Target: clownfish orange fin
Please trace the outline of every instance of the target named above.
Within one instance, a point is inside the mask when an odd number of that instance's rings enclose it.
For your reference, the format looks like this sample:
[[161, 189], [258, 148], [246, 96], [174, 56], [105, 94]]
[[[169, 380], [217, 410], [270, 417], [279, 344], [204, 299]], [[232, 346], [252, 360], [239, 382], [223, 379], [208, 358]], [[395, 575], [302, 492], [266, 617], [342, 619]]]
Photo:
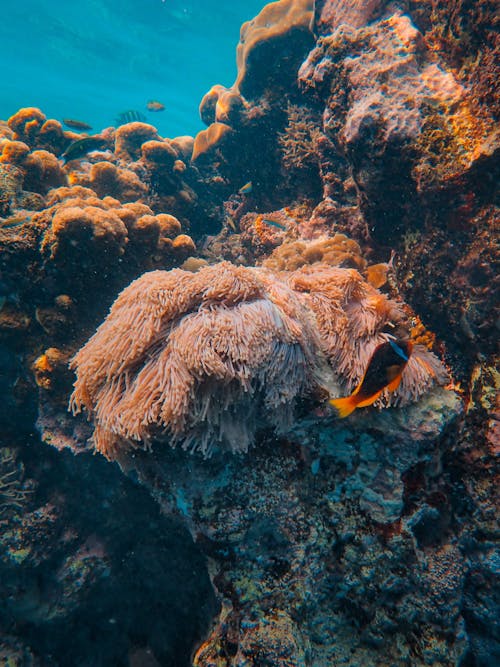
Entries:
[[371, 396], [365, 399], [360, 402], [358, 402], [356, 407], [367, 407], [371, 405], [379, 398], [382, 393], [382, 389]]
[[354, 395], [345, 398], [331, 399], [329, 402], [336, 410], [339, 418], [344, 418], [351, 414], [356, 408], [357, 404]]
[[402, 374], [399, 374], [392, 382], [387, 385], [387, 390], [391, 392], [395, 391], [398, 387], [400, 383], [402, 378]]

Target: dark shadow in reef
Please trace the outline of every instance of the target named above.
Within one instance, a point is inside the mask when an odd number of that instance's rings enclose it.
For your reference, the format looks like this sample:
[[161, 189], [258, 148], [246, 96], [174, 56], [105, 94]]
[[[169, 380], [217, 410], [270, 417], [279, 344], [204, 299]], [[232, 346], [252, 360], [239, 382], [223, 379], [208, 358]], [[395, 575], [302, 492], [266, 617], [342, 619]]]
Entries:
[[60, 667], [107, 666], [126, 667], [147, 655], [148, 664], [187, 667], [194, 647], [208, 631], [212, 619], [217, 613], [217, 604], [209, 579], [204, 558], [181, 523], [163, 515], [148, 493], [123, 475], [116, 466], [98, 456], [78, 455], [56, 451], [34, 440], [21, 450], [27, 478], [35, 480], [36, 492], [22, 516], [20, 535], [28, 536], [33, 546], [31, 554], [20, 564], [0, 558], [0, 596], [5, 602], [0, 610], [0, 637], [14, 637], [40, 659], [40, 664]]

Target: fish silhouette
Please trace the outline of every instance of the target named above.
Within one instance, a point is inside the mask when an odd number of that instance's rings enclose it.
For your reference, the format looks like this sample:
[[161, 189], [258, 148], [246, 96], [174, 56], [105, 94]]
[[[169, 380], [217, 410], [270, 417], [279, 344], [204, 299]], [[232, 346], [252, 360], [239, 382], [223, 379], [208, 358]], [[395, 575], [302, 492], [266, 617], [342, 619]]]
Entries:
[[139, 111], [135, 110], [128, 110], [123, 112], [119, 113], [115, 120], [115, 123], [117, 127], [121, 125], [133, 122], [145, 122], [147, 117]]

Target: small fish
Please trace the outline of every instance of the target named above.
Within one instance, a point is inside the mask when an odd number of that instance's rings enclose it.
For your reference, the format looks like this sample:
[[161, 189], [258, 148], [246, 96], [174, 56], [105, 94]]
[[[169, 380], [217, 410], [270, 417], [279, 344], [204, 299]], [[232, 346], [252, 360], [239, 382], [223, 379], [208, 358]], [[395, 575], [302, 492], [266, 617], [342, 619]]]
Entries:
[[240, 188], [238, 192], [241, 194], [248, 194], [252, 192], [253, 186], [252, 181], [250, 181], [248, 182]]
[[145, 122], [146, 118], [144, 114], [136, 110], [129, 110], [119, 113], [115, 120], [116, 126], [118, 126], [133, 122]]
[[364, 375], [361, 381], [354, 391], [351, 396], [345, 398], [331, 399], [330, 403], [337, 411], [340, 418], [346, 417], [357, 408], [372, 405], [380, 396], [385, 388], [391, 391], [395, 391], [400, 383], [403, 371], [407, 364], [414, 344], [408, 340], [389, 340], [376, 347], [371, 357]]
[[71, 144], [60, 157], [66, 163], [72, 160], [77, 159], [90, 152], [96, 150], [102, 150], [106, 148], [108, 144], [102, 137], [96, 135], [94, 136], [86, 137], [76, 141]]
[[287, 228], [282, 224], [274, 220], [268, 219], [270, 218], [262, 218], [262, 222], [270, 226], [274, 227], [283, 231], [286, 231]]
[[165, 110], [165, 105], [160, 102], [156, 100], [149, 100], [146, 106], [149, 111], [155, 112], [159, 112]]
[[66, 126], [71, 128], [77, 130], [87, 131], [92, 130], [92, 126], [82, 121], [81, 121], [74, 119], [63, 119], [63, 122]]

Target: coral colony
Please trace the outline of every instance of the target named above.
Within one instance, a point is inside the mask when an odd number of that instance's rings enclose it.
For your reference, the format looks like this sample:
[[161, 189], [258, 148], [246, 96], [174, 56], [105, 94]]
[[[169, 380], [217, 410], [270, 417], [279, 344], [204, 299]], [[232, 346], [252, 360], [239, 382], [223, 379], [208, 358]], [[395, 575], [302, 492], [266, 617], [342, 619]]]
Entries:
[[[412, 665], [416, 667], [500, 664], [494, 603], [495, 457], [499, 448], [496, 363], [498, 278], [495, 195], [498, 165], [498, 99], [491, 2], [457, 3], [453, 13], [444, 0], [409, 3], [277, 0], [242, 26], [234, 86], [214, 85], [201, 100], [200, 115], [207, 127], [195, 136], [161, 137], [141, 112], [123, 112], [116, 125], [94, 133], [84, 119], [49, 120], [39, 108], [25, 107], [0, 124], [0, 375], [4, 400], [1, 410], [0, 517], [4, 531], [0, 561], [0, 597], [8, 606], [0, 614], [0, 655], [12, 664], [45, 664], [44, 656], [72, 655], [71, 664], [238, 666]], [[163, 539], [179, 551], [191, 549], [192, 574], [176, 578], [162, 557]], [[138, 589], [124, 584], [120, 568], [129, 559], [137, 564]], [[92, 650], [84, 634], [70, 641], [67, 628], [81, 626], [78, 616], [93, 627]], [[169, 112], [159, 100], [149, 100], [148, 110]], [[126, 559], [115, 547], [134, 541]], [[151, 542], [157, 550], [133, 560]], [[94, 498], [106, 517], [91, 514]], [[179, 538], [179, 522], [192, 541]]]

